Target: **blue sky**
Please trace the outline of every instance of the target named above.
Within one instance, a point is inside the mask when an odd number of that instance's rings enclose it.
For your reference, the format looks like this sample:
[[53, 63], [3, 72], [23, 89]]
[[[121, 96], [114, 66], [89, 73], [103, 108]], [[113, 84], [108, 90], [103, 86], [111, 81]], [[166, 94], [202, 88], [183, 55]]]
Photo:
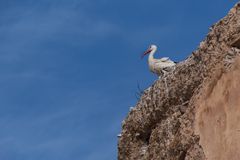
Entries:
[[140, 60], [140, 54], [152, 43], [159, 45], [158, 56], [168, 56], [177, 61], [183, 60], [195, 50], [200, 42], [206, 35], [210, 26], [224, 16], [237, 1], [211, 0], [194, 1], [190, 0], [131, 0], [123, 0], [119, 1], [113, 0], [70, 0], [0, 0], [0, 112], [0, 159], [9, 160], [112, 160], [117, 159], [117, 135], [121, 129], [121, 122], [127, 114], [130, 107], [135, 105], [137, 101], [135, 94], [138, 90], [137, 85], [143, 88], [148, 87], [157, 77], [150, 73], [147, 66], [146, 59]]

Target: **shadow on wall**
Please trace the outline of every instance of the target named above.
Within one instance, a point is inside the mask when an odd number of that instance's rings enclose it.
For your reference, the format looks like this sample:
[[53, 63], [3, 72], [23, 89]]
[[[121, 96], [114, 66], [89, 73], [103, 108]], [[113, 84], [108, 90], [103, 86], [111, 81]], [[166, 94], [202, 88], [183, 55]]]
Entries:
[[236, 40], [232, 45], [232, 47], [236, 47], [236, 48], [240, 49], [240, 38]]
[[[196, 133], [200, 136], [200, 144], [203, 148], [205, 154], [208, 160], [240, 160], [240, 96], [240, 58], [238, 58], [230, 71], [226, 73], [219, 74], [218, 78], [212, 86], [210, 85], [199, 99], [197, 107], [197, 112], [195, 128]], [[237, 42], [235, 47], [240, 46], [240, 39], [238, 44]]]

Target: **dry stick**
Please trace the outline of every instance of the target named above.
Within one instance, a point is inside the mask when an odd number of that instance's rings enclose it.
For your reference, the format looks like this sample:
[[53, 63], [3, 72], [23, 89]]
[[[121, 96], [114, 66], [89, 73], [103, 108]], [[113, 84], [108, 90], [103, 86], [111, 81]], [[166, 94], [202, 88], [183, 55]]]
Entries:
[[138, 82], [137, 87], [138, 91], [135, 93], [135, 97], [139, 100], [142, 95], [144, 92], [140, 87], [139, 83]]

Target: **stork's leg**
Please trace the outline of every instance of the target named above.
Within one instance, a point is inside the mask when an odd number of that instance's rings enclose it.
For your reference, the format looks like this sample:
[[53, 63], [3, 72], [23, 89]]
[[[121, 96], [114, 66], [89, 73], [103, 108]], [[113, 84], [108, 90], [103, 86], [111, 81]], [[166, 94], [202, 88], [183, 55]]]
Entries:
[[162, 69], [163, 75], [163, 77], [165, 77], [167, 73], [167, 71], [163, 70]]
[[171, 70], [171, 74], [173, 77], [173, 74], [176, 68], [176, 66], [173, 66], [173, 69]]
[[173, 70], [177, 69], [176, 68], [176, 64], [174, 67], [173, 65]]
[[167, 81], [165, 76], [164, 80], [165, 86], [165, 90], [168, 95], [169, 91]]
[[161, 72], [160, 72], [158, 77], [160, 78], [158, 79], [164, 78], [166, 76], [167, 72], [168, 71], [161, 70]]
[[162, 70], [158, 73], [158, 77], [159, 79], [164, 78], [165, 75], [164, 74], [163, 70]]

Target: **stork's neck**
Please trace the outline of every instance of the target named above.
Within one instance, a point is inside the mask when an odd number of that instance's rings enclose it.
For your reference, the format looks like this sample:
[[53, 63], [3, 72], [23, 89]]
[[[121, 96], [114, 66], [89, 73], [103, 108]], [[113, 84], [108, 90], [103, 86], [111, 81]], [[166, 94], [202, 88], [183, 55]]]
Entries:
[[148, 59], [148, 61], [153, 61], [154, 59], [154, 55], [157, 50], [158, 49], [153, 49], [150, 53]]

